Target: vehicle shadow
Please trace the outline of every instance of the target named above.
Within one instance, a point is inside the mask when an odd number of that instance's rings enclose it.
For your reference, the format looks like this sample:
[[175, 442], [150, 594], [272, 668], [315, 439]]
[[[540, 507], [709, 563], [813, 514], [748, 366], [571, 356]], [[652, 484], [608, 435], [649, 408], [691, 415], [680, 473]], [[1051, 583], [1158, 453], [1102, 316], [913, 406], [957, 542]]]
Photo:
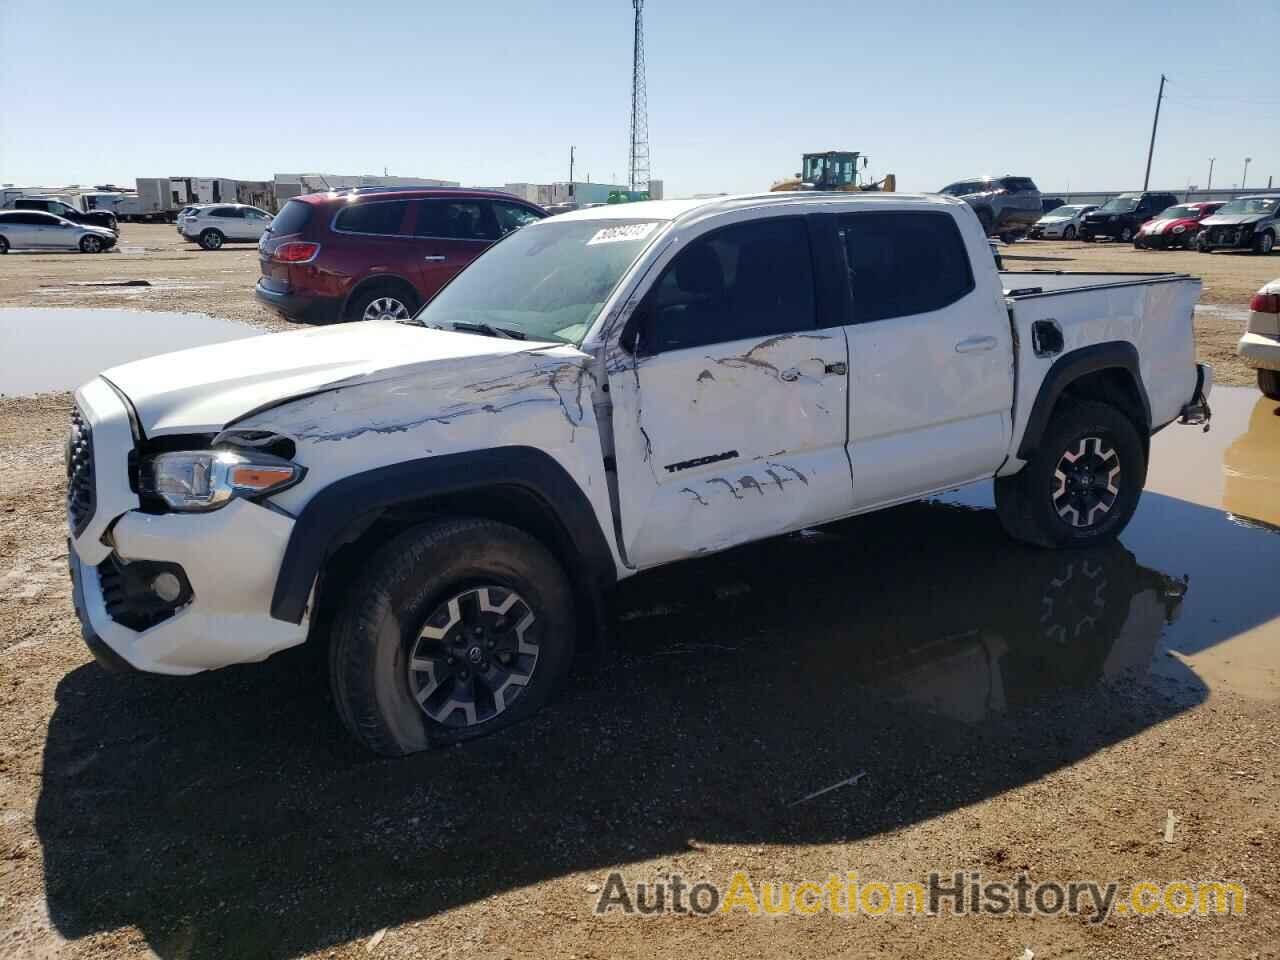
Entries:
[[[1198, 596], [1183, 576], [1142, 566], [1123, 545], [1063, 554], [1017, 547], [1005, 540], [991, 511], [931, 502], [904, 507], [664, 569], [627, 583], [618, 600], [618, 661], [594, 676], [574, 680], [559, 702], [516, 730], [460, 748], [394, 761], [367, 757], [349, 742], [327, 701], [321, 658], [301, 649], [263, 663], [179, 681], [111, 678], [90, 664], [63, 678], [48, 733], [35, 823], [43, 849], [49, 915], [66, 938], [136, 924], [160, 957], [294, 956], [552, 877], [686, 851], [688, 842], [802, 844], [854, 839], [902, 827], [1025, 784], [1176, 715], [1207, 697], [1206, 686], [1181, 662], [1148, 672], [1167, 626], [1184, 606], [1200, 605], [1200, 647], [1223, 641], [1240, 626], [1211, 616], [1230, 596]], [[1222, 536], [1275, 546], [1274, 534], [1230, 523], [1220, 512], [1150, 493], [1164, 522], [1218, 523]], [[859, 786], [791, 807], [792, 801], [864, 769]], [[1280, 614], [1280, 594], [1272, 590], [1250, 618]]]

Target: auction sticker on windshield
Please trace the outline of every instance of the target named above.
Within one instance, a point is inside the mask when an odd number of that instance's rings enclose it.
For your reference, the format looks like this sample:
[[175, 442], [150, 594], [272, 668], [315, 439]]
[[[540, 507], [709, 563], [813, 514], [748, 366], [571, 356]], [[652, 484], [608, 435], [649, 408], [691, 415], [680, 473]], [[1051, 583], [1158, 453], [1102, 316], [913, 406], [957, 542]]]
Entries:
[[615, 242], [634, 241], [646, 238], [658, 225], [657, 220], [648, 222], [623, 224], [600, 229], [588, 240], [586, 245], [594, 245]]

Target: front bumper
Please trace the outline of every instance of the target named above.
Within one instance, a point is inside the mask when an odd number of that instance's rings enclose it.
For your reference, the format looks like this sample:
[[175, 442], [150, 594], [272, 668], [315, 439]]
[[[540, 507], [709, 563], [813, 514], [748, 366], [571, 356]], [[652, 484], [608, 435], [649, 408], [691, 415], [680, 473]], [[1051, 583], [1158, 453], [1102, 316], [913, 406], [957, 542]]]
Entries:
[[[205, 514], [145, 514], [128, 484], [128, 456], [134, 445], [124, 401], [100, 378], [77, 391], [76, 402], [92, 428], [95, 503], [78, 536], [72, 529], [68, 552], [75, 604], [85, 641], [98, 660], [114, 670], [123, 667], [160, 674], [184, 675], [237, 663], [258, 661], [305, 640], [309, 622], [290, 623], [270, 617], [271, 596], [294, 522], [291, 517], [244, 500], [233, 501], [221, 509]], [[189, 586], [182, 605], [156, 624], [136, 630], [114, 618], [102, 578], [113, 565], [152, 561], [180, 566]]]
[[294, 293], [285, 293], [269, 289], [259, 280], [255, 287], [254, 294], [258, 301], [282, 314], [287, 318], [310, 323], [328, 323], [337, 322], [341, 316], [342, 301], [338, 298], [302, 295]]
[[1250, 367], [1257, 369], [1280, 370], [1280, 340], [1260, 333], [1245, 333], [1238, 344], [1237, 353]]
[[1252, 247], [1255, 234], [1252, 229], [1247, 230], [1236, 227], [1204, 228], [1197, 237], [1197, 247], [1208, 250], [1235, 249], [1248, 249]]

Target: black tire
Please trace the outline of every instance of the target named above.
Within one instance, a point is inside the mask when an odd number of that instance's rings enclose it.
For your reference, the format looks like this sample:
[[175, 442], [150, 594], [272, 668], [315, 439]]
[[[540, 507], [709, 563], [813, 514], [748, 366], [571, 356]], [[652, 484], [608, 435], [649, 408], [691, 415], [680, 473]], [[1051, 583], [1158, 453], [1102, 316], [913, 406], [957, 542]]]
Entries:
[[1091, 243], [1095, 242], [1095, 236], [1089, 233], [1082, 233], [1080, 238], [1083, 242], [1087, 243]]
[[[539, 541], [512, 527], [483, 519], [459, 518], [436, 521], [407, 531], [377, 551], [340, 607], [331, 633], [330, 674], [334, 702], [345, 725], [366, 748], [383, 755], [398, 756], [495, 732], [532, 715], [552, 698], [564, 682], [573, 659], [576, 623], [572, 590], [559, 562]], [[526, 628], [502, 622], [507, 611], [495, 612], [502, 604], [514, 611]], [[423, 636], [428, 629], [442, 633], [437, 640]], [[411, 670], [411, 663], [429, 664], [422, 670]]]
[[1280, 400], [1280, 370], [1257, 369], [1257, 380], [1260, 391], [1268, 398], [1274, 400]]
[[1210, 254], [1212, 251], [1204, 245], [1203, 239], [1198, 235], [1195, 244], [1195, 248], [1198, 253], [1205, 254]]
[[220, 249], [225, 242], [225, 238], [221, 231], [214, 229], [205, 229], [199, 236], [198, 242], [203, 249], [211, 251]]
[[993, 215], [989, 209], [982, 208], [976, 211], [980, 223], [985, 234], [990, 235], [993, 227], [994, 221]]
[[[1082, 401], [1058, 407], [1037, 448], [1021, 471], [1013, 476], [996, 478], [995, 495], [998, 516], [1007, 533], [1015, 539], [1050, 548], [1083, 547], [1113, 540], [1133, 517], [1145, 482], [1147, 464], [1141, 437], [1134, 423], [1123, 412], [1104, 402]], [[1059, 465], [1068, 466], [1072, 456], [1085, 461], [1079, 475], [1058, 479]], [[1075, 500], [1072, 486], [1080, 476], [1082, 494]]]
[[[344, 320], [351, 321], [373, 320], [381, 318], [403, 320], [410, 319], [419, 309], [420, 301], [415, 292], [401, 284], [370, 287], [357, 293], [349, 303], [344, 315]], [[373, 307], [375, 315], [367, 315]]]
[[1135, 237], [1133, 241], [1133, 245], [1134, 249], [1144, 249], [1147, 247], [1147, 243], [1140, 237]]
[[8, 254], [9, 249], [9, 244], [6, 238], [0, 235], [0, 255]]
[[1134, 238], [1134, 231], [1129, 226], [1125, 226], [1120, 229], [1119, 239], [1121, 242], [1128, 243]]
[[1075, 226], [1071, 225], [1068, 225], [1063, 232], [1063, 240], [1071, 241], [1076, 239], [1077, 233]]
[[1254, 254], [1264, 255], [1268, 255], [1273, 251], [1275, 244], [1275, 236], [1272, 231], [1266, 230], [1253, 240], [1252, 250]]

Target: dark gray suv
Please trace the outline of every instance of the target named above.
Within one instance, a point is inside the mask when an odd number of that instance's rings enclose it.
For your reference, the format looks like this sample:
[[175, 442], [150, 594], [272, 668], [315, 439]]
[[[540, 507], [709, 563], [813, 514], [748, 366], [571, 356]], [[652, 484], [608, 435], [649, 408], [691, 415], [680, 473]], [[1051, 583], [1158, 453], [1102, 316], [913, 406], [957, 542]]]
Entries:
[[941, 189], [939, 193], [965, 200], [973, 208], [988, 236], [997, 236], [1008, 243], [1025, 236], [1043, 214], [1040, 190], [1030, 178], [1007, 175], [1000, 177], [983, 177], [957, 181]]

